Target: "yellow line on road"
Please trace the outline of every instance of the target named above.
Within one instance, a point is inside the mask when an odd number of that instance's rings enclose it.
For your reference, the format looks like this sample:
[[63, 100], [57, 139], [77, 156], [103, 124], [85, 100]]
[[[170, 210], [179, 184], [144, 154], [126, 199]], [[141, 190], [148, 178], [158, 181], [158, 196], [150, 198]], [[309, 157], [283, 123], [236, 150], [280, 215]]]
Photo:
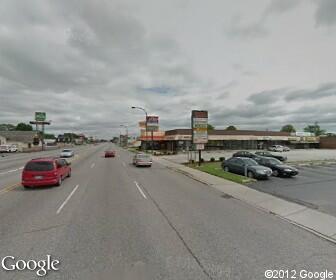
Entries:
[[15, 184], [8, 186], [3, 189], [0, 190], [0, 195], [4, 194], [16, 188], [17, 187], [18, 187], [22, 184], [20, 183], [15, 183]]

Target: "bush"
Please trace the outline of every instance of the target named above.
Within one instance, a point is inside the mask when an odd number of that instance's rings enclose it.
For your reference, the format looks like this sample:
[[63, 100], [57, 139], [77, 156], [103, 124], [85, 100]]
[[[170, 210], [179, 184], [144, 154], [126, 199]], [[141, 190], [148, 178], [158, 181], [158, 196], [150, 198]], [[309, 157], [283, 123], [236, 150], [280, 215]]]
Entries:
[[210, 162], [215, 162], [215, 158], [213, 157], [211, 157]]
[[222, 162], [225, 161], [225, 157], [221, 157], [218, 159]]
[[203, 162], [204, 162], [204, 158], [201, 158], [200, 161]]

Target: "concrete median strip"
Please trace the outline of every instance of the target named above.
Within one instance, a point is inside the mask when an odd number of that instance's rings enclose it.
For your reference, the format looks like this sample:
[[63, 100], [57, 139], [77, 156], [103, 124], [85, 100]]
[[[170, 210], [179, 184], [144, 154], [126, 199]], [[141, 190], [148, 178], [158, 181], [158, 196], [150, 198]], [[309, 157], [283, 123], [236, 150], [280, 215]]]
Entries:
[[246, 186], [223, 179], [198, 170], [181, 165], [158, 157], [154, 157], [155, 161], [171, 169], [181, 173], [216, 189], [234, 198], [245, 202], [255, 207], [264, 211], [278, 216], [309, 231], [336, 243], [336, 217], [318, 211], [299, 204], [294, 203], [250, 188]]

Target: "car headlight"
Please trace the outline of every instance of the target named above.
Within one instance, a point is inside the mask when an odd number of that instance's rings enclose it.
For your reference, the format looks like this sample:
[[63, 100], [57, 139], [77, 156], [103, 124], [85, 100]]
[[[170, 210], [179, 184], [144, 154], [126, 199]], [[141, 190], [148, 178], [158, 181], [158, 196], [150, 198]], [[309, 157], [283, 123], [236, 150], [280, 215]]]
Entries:
[[257, 170], [257, 173], [262, 174], [264, 174], [268, 171], [266, 170]]
[[285, 172], [292, 172], [294, 170], [290, 169], [284, 169]]

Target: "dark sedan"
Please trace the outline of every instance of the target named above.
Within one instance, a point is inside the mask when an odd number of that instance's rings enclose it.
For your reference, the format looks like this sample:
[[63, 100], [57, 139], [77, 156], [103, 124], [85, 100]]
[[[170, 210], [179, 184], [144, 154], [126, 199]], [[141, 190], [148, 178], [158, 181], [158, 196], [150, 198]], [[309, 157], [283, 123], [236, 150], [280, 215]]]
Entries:
[[251, 178], [262, 179], [267, 179], [272, 175], [272, 171], [270, 168], [263, 166], [259, 165], [256, 161], [250, 158], [237, 157], [233, 157], [229, 159], [224, 161], [223, 160], [222, 167], [226, 172], [230, 172], [242, 175], [245, 175]]
[[261, 165], [271, 168], [273, 171], [273, 175], [275, 176], [292, 177], [297, 175], [298, 174], [298, 170], [292, 166], [286, 165], [280, 161], [274, 158], [266, 157], [261, 157], [257, 159], [257, 162]]
[[273, 154], [267, 151], [259, 151], [255, 152], [256, 155], [264, 157], [268, 157], [275, 158], [279, 160], [284, 162], [285, 161], [287, 160], [287, 157], [285, 156]]
[[235, 153], [231, 156], [234, 157], [241, 157], [254, 159], [259, 157], [259, 156], [250, 152], [246, 151], [239, 151]]

